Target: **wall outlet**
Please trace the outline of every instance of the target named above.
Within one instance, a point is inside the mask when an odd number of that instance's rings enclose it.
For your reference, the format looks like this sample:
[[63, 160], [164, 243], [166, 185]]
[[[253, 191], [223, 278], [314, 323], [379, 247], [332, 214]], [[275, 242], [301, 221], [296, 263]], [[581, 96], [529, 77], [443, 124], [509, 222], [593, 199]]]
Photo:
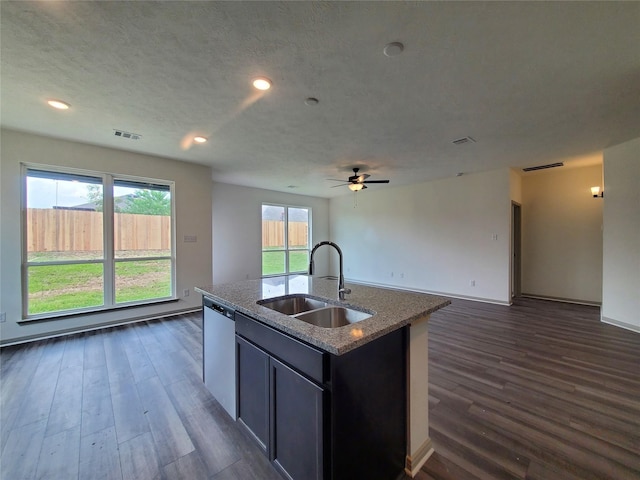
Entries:
[[498, 234], [496, 233], [495, 232], [492, 236], [492, 240], [497, 241], [498, 239]]
[[471, 287], [475, 287], [476, 284], [475, 280], [470, 280], [469, 284]]
[[188, 289], [184, 289], [183, 292], [183, 297], [189, 297], [190, 293], [190, 290]]
[[6, 312], [1, 312], [0, 315], [0, 323], [2, 323], [6, 322]]

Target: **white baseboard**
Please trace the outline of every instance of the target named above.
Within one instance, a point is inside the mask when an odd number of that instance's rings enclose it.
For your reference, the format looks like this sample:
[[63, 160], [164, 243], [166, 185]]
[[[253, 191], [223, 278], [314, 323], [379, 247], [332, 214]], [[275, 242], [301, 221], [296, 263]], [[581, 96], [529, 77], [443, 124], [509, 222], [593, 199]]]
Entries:
[[435, 452], [430, 438], [427, 438], [425, 442], [421, 445], [419, 449], [411, 455], [407, 455], [405, 461], [405, 473], [412, 478], [416, 477], [430, 456]]
[[605, 323], [618, 327], [622, 328], [638, 333], [640, 333], [640, 326], [626, 323], [622, 322], [602, 316], [601, 319], [602, 322]]
[[366, 286], [372, 286], [381, 288], [406, 291], [418, 293], [423, 293], [440, 296], [480, 302], [501, 305], [511, 305], [511, 302], [481, 297], [476, 297], [437, 291], [427, 290], [416, 288], [403, 287], [396, 285], [373, 282], [367, 282], [350, 279], [346, 279], [347, 282]]
[[559, 302], [563, 303], [567, 303], [583, 305], [600, 307], [602, 303], [587, 300], [573, 299], [561, 297], [548, 296], [525, 293], [522, 293], [521, 296], [525, 298], [535, 299], [542, 300]]

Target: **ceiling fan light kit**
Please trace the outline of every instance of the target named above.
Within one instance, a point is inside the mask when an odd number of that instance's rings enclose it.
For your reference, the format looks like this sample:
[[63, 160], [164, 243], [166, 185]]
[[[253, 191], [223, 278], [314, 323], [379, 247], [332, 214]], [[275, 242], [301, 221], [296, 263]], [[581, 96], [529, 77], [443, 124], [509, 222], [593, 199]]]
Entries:
[[[349, 189], [355, 192], [368, 188], [365, 184], [371, 184], [376, 183], [381, 184], [386, 183], [387, 185], [390, 181], [388, 179], [380, 180], [366, 180], [371, 176], [368, 174], [359, 174], [359, 168], [353, 168], [353, 172], [354, 174], [347, 179], [346, 182], [332, 187], [333, 188], [342, 186], [347, 185]], [[328, 180], [343, 182], [342, 180], [332, 179]]]

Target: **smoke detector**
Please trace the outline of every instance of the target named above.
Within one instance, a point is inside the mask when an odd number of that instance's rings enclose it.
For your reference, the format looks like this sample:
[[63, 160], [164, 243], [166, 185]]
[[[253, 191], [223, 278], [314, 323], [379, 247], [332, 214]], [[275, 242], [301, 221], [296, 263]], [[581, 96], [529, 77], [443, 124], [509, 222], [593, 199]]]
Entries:
[[383, 52], [385, 56], [390, 57], [399, 55], [403, 52], [404, 48], [404, 45], [400, 42], [390, 42], [392, 43], [388, 43], [383, 49]]

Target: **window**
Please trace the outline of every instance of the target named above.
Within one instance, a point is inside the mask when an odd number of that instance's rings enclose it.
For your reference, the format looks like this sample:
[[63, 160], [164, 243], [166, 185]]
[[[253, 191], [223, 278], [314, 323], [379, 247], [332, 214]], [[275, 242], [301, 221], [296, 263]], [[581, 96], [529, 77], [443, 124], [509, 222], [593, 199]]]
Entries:
[[69, 313], [107, 309], [118, 306], [139, 304], [175, 298], [174, 275], [174, 257], [173, 183], [169, 182], [119, 176], [94, 172], [52, 169], [48, 167], [24, 166], [23, 267], [23, 316], [27, 318], [53, 316]]
[[308, 268], [310, 248], [310, 221], [311, 211], [307, 208], [272, 205], [262, 204], [262, 275], [264, 276], [306, 272]]

